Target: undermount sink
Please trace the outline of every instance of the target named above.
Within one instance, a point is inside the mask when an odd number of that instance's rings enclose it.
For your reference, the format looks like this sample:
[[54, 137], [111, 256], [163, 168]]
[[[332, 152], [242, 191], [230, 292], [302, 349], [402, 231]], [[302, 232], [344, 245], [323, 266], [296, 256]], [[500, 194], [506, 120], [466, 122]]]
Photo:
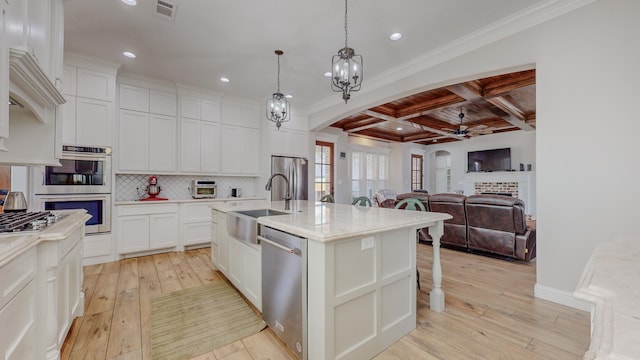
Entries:
[[253, 244], [258, 244], [257, 236], [258, 228], [257, 218], [265, 216], [287, 215], [287, 212], [278, 211], [270, 209], [258, 209], [254, 210], [236, 211], [227, 212], [227, 233], [238, 240]]

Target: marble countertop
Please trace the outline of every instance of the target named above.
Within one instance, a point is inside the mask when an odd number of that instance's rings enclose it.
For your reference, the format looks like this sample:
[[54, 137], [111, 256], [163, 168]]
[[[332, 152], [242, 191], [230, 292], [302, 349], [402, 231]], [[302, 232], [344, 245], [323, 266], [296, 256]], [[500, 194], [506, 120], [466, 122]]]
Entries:
[[188, 203], [211, 202], [228, 202], [230, 201], [237, 202], [253, 200], [264, 200], [266, 201], [264, 197], [243, 197], [239, 198], [235, 197], [230, 197], [228, 198], [220, 198], [194, 199], [190, 198], [184, 199], [174, 199], [151, 201], [129, 200], [123, 200], [115, 201], [114, 204], [115, 206], [122, 205], [144, 205], [155, 204], [178, 203]]
[[589, 358], [598, 359], [640, 359], [640, 344], [637, 340], [640, 335], [640, 308], [637, 304], [640, 299], [640, 253], [640, 246], [636, 238], [624, 238], [598, 245], [587, 264], [574, 294], [576, 298], [596, 304], [591, 342], [589, 349], [585, 355], [585, 359]]
[[[389, 209], [374, 207], [363, 207], [344, 204], [325, 203], [306, 201], [291, 201], [290, 214], [285, 215], [269, 216], [258, 218], [258, 223], [285, 231], [312, 240], [322, 242], [328, 242], [355, 236], [359, 236], [408, 227], [423, 227], [431, 225], [437, 222], [452, 218], [450, 214]], [[234, 209], [216, 204], [210, 207], [221, 211], [246, 210], [268, 208], [284, 212], [284, 200], [274, 202], [265, 202], [265, 207], [248, 206]]]
[[60, 221], [39, 232], [10, 233], [0, 234], [0, 268], [15, 258], [43, 241], [52, 241], [61, 240], [65, 238], [75, 229], [85, 223], [92, 217], [83, 210], [62, 210], [55, 213], [61, 213], [65, 215]]

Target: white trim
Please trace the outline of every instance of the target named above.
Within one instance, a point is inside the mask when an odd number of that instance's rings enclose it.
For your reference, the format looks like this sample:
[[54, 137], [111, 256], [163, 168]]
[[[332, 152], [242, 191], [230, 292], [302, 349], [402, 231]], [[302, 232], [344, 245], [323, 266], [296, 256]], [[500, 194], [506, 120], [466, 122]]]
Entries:
[[588, 302], [576, 299], [571, 292], [566, 291], [541, 285], [537, 283], [534, 287], [534, 297], [537, 298], [550, 301], [555, 303], [573, 308], [584, 311], [591, 312], [592, 308], [592, 304]]

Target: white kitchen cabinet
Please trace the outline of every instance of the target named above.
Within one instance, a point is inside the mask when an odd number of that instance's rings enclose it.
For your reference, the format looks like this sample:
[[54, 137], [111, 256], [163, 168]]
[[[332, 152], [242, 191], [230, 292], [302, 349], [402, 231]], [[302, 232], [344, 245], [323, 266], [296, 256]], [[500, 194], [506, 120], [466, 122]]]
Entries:
[[3, 331], [3, 336], [0, 337], [0, 349], [7, 349], [2, 354], [2, 359], [34, 359], [38, 358], [37, 351], [37, 331], [36, 327], [37, 305], [37, 294], [35, 281], [31, 281], [3, 308], [0, 309], [0, 323], [4, 325], [9, 324], [12, 331]]
[[49, 65], [50, 57], [50, 51], [49, 44], [51, 27], [50, 29], [51, 11], [51, 2], [47, 1], [29, 0], [27, 7], [27, 18], [24, 25], [25, 25], [27, 45], [31, 54], [36, 58], [41, 68], [48, 74], [50, 69]]
[[169, 93], [156, 90], [152, 89], [150, 92], [150, 108], [149, 112], [153, 114], [157, 114], [171, 116], [175, 117], [177, 115], [176, 104], [176, 95]]
[[148, 205], [126, 205], [118, 206], [117, 228], [118, 240], [118, 253], [123, 254], [174, 247], [177, 245], [178, 233], [178, 204], [154, 204]]
[[229, 236], [228, 241], [228, 256], [229, 260], [227, 277], [234, 285], [239, 290], [245, 295], [260, 312], [262, 310], [261, 273], [261, 250], [260, 245], [254, 245], [245, 243]]
[[82, 97], [113, 102], [115, 99], [115, 80], [112, 75], [97, 71], [82, 68], [78, 68], [76, 78], [76, 89], [77, 95]]
[[167, 116], [151, 114], [149, 121], [149, 127], [148, 131], [149, 135], [149, 171], [175, 171], [177, 162], [176, 155], [177, 148], [176, 143], [177, 122], [175, 116]]
[[223, 274], [228, 275], [229, 254], [228, 243], [228, 239], [226, 227], [226, 213], [212, 209], [212, 232], [212, 242], [212, 246], [211, 250], [212, 254], [212, 262]]
[[[110, 101], [97, 100], [81, 97], [76, 98], [75, 140], [74, 144], [100, 146], [111, 146], [111, 126], [114, 116], [113, 103]], [[69, 107], [65, 107], [64, 112]]]
[[77, 96], [77, 67], [69, 65], [64, 65], [63, 80], [63, 94]]
[[149, 89], [125, 84], [119, 84], [119, 103], [120, 109], [124, 109], [131, 110], [148, 113], [150, 109], [149, 104]]
[[184, 118], [181, 121], [181, 170], [185, 172], [208, 173], [217, 173], [220, 168], [220, 126], [218, 123]]
[[260, 126], [259, 122], [262, 118], [260, 115], [260, 108], [258, 104], [238, 99], [225, 98], [221, 105], [221, 120], [223, 124], [238, 126], [249, 128], [259, 128]]
[[211, 222], [211, 210], [209, 207], [213, 202], [199, 202], [195, 203], [186, 203], [182, 204], [182, 221], [183, 225], [182, 232], [182, 237], [184, 246], [204, 245], [203, 244], [209, 245], [212, 241]]
[[65, 144], [76, 144], [76, 96], [66, 95], [65, 98], [67, 102], [59, 107], [62, 114], [62, 124], [63, 128], [62, 137], [62, 142]]
[[259, 160], [260, 138], [258, 129], [241, 127], [229, 125], [222, 125], [221, 134], [221, 171], [225, 174], [258, 174], [260, 170], [259, 167]]
[[290, 129], [282, 127], [278, 130], [275, 126], [269, 126], [270, 131], [271, 153], [277, 155], [300, 156], [308, 157], [308, 132], [299, 130]]
[[144, 112], [121, 110], [119, 117], [119, 145], [117, 150], [120, 170], [147, 170], [149, 166], [149, 114]]
[[182, 118], [186, 118], [216, 122], [220, 122], [220, 103], [216, 101], [208, 100], [193, 96], [181, 95], [180, 98], [180, 114]]
[[[4, 2], [0, 2], [0, 99], [9, 99], [9, 61], [6, 25], [7, 26], [6, 4]], [[7, 101], [0, 101], [0, 151], [7, 151], [5, 141], [9, 136], [9, 107]]]

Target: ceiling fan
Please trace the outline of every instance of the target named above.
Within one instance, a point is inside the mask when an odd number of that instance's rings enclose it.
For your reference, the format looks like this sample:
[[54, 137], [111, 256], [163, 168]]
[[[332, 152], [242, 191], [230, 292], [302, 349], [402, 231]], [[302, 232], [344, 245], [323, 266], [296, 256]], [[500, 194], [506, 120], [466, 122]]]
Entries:
[[475, 136], [489, 134], [493, 133], [493, 130], [486, 125], [477, 125], [470, 128], [463, 124], [464, 113], [461, 110], [458, 116], [460, 119], [460, 124], [458, 128], [452, 131], [451, 129], [443, 129], [447, 131], [452, 132], [452, 135], [462, 137], [467, 136]]

